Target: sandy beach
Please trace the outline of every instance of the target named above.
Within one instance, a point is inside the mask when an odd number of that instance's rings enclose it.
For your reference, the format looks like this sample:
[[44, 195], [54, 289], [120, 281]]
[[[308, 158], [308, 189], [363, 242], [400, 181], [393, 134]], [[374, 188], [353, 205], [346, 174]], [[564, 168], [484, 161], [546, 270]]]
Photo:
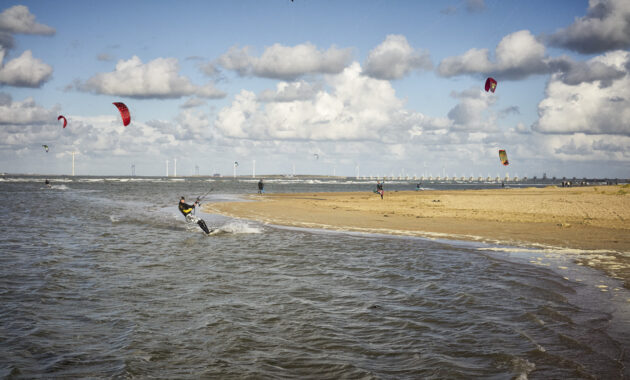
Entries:
[[479, 241], [531, 246], [546, 246], [590, 250], [597, 253], [583, 264], [605, 268], [630, 284], [630, 186], [610, 186], [561, 188], [557, 187], [537, 188], [449, 191], [416, 191], [386, 192], [383, 200], [376, 194], [368, 192], [332, 193], [270, 194], [247, 196], [250, 201], [206, 204], [203, 211], [234, 217], [255, 220], [269, 224], [313, 228]]

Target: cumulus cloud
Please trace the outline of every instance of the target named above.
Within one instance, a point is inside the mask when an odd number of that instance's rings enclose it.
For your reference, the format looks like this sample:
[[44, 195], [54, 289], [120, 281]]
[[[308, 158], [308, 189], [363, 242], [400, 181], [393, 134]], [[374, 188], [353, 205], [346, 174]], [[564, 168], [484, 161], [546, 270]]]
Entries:
[[0, 31], [16, 34], [55, 35], [55, 29], [45, 25], [36, 22], [34, 15], [30, 13], [28, 7], [21, 5], [17, 5], [4, 10], [0, 15]]
[[292, 47], [279, 44], [275, 44], [267, 48], [260, 57], [255, 57], [251, 47], [239, 48], [235, 46], [217, 59], [217, 63], [226, 69], [235, 71], [242, 76], [254, 76], [287, 80], [293, 80], [301, 76], [309, 74], [333, 74], [341, 72], [349, 63], [352, 55], [350, 49], [339, 49], [333, 46], [324, 51], [320, 50], [314, 45], [310, 43], [304, 43]]
[[[51, 78], [53, 70], [51, 66], [38, 59], [33, 57], [30, 50], [26, 50], [22, 55], [9, 61], [0, 68], [0, 84], [18, 87], [26, 87], [35, 88], [40, 87]], [[4, 57], [0, 54], [0, 59]]]
[[[606, 63], [611, 60], [603, 56], [597, 57], [585, 62], [575, 62], [571, 60], [565, 60], [560, 63], [561, 69], [558, 76], [566, 85], [577, 85], [581, 83], [591, 83], [598, 81], [601, 87], [607, 87], [611, 85], [614, 80], [619, 79], [625, 76], [628, 69], [618, 62], [614, 62]], [[623, 59], [623, 55], [618, 55], [616, 60]]]
[[471, 49], [462, 55], [458, 56], [445, 58], [438, 66], [438, 74], [445, 77], [450, 77], [465, 74], [482, 74], [499, 76], [505, 79], [522, 79], [533, 74], [542, 74], [551, 72], [557, 65], [555, 60], [546, 57], [544, 45], [540, 42], [527, 30], [521, 30], [508, 35], [499, 42], [495, 51], [495, 62], [490, 61], [489, 49]]
[[106, 73], [100, 73], [90, 78], [86, 81], [75, 85], [79, 90], [102, 94], [125, 96], [135, 98], [178, 98], [183, 96], [194, 95], [209, 98], [221, 98], [225, 96], [224, 92], [216, 89], [212, 83], [202, 86], [193, 85], [189, 79], [179, 74], [179, 66], [176, 58], [158, 58], [145, 64], [137, 56], [133, 56], [130, 60], [119, 60], [114, 71]]
[[432, 63], [428, 52], [414, 50], [409, 44], [405, 36], [401, 35], [388, 35], [384, 41], [370, 52], [364, 64], [364, 70], [365, 74], [374, 78], [390, 80], [393, 79], [399, 79], [407, 75], [414, 70], [419, 69], [432, 70]]
[[389, 82], [378, 80], [362, 75], [360, 65], [354, 62], [340, 74], [328, 76], [326, 82], [331, 92], [319, 91], [312, 99], [287, 102], [261, 102], [255, 94], [244, 90], [235, 97], [233, 103], [219, 112], [215, 124], [216, 129], [226, 137], [246, 139], [309, 140], [343, 140], [350, 141], [354, 140], [379, 141], [390, 143], [408, 138], [407, 132], [417, 123], [423, 121], [423, 116], [404, 109], [404, 102], [396, 97], [394, 89]]
[[459, 93], [453, 91], [452, 96], [461, 100], [458, 104], [448, 112], [448, 117], [452, 122], [451, 130], [460, 131], [486, 131], [496, 129], [494, 123], [496, 116], [492, 114], [487, 115], [485, 111], [496, 101], [496, 97], [492, 96], [478, 88], [473, 88]]
[[206, 101], [200, 98], [196, 97], [192, 97], [188, 99], [181, 106], [180, 104], [180, 108], [193, 108], [201, 106], [206, 104]]
[[569, 136], [549, 136], [543, 141], [541, 140], [542, 147], [546, 149], [556, 157], [566, 160], [579, 161], [619, 161], [624, 162], [630, 159], [630, 136], [595, 135], [579, 133], [576, 133]]
[[439, 75], [446, 77], [480, 74], [515, 80], [523, 79], [531, 75], [540, 74], [558, 74], [556, 78], [569, 85], [575, 85], [585, 82], [598, 82], [602, 87], [606, 87], [614, 80], [623, 77], [628, 69], [597, 58], [584, 62], [579, 62], [565, 56], [557, 57], [547, 57], [545, 46], [527, 30], [522, 30], [511, 34], [503, 38], [498, 45], [494, 53], [495, 61], [490, 60], [490, 53], [488, 49], [471, 49], [462, 55], [458, 56], [445, 58], [439, 65], [437, 71]]
[[[587, 64], [600, 63], [608, 67], [613, 67], [617, 70], [626, 72], [623, 76], [613, 79], [606, 78], [592, 81], [582, 81], [576, 85], [567, 84], [561, 74], [552, 75], [546, 89], [546, 98], [539, 103], [538, 107], [539, 119], [533, 126], [534, 131], [545, 133], [571, 134], [575, 133], [594, 134], [605, 134], [630, 136], [630, 75], [627, 68], [627, 63], [630, 58], [630, 53], [626, 51], [615, 51], [593, 59]], [[605, 87], [600, 84], [602, 80], [609, 81]]]
[[207, 62], [209, 63], [203, 63], [199, 64], [199, 69], [206, 75], [211, 77], [215, 77], [219, 75], [220, 74], [220, 70], [218, 69], [217, 65], [211, 62]]
[[18, 87], [25, 87], [36, 88], [40, 87], [51, 78], [53, 70], [51, 66], [46, 64], [39, 59], [33, 58], [32, 52], [28, 50], [24, 52], [18, 57], [4, 63], [4, 60], [10, 49], [14, 47], [13, 34], [53, 35], [56, 30], [50, 27], [36, 22], [35, 17], [26, 6], [18, 5], [9, 8], [0, 13], [0, 66], [0, 85], [6, 85]]
[[276, 90], [265, 90], [258, 95], [258, 100], [264, 102], [290, 102], [298, 100], [309, 100], [314, 98], [314, 97], [322, 88], [321, 84], [307, 82], [302, 80], [297, 82], [281, 82], [276, 85]]
[[29, 97], [20, 102], [14, 102], [9, 94], [0, 93], [0, 125], [14, 125], [37, 124], [53, 123], [57, 121], [58, 112], [58, 108], [48, 109], [36, 104], [33, 98]]
[[590, 0], [586, 16], [578, 19], [568, 27], [557, 31], [548, 38], [551, 45], [562, 47], [584, 54], [594, 54], [619, 49], [626, 49], [630, 47], [630, 3], [626, 0]]
[[516, 114], [516, 115], [520, 114], [520, 108], [517, 106], [510, 106], [501, 110], [499, 113], [500, 116], [503, 117], [507, 116], [511, 114]]

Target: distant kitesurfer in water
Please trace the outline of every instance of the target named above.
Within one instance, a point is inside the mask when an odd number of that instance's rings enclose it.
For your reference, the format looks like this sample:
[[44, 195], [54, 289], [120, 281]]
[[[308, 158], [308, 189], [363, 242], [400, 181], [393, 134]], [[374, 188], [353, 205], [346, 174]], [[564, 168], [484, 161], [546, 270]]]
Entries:
[[179, 208], [180, 212], [184, 215], [187, 221], [197, 223], [203, 231], [207, 234], [211, 232], [208, 228], [204, 220], [200, 218], [195, 217], [192, 212], [198, 203], [197, 201], [192, 205], [186, 204], [184, 195], [182, 196], [179, 203]]
[[46, 186], [49, 188], [51, 187], [50, 181], [47, 179], [45, 181]]

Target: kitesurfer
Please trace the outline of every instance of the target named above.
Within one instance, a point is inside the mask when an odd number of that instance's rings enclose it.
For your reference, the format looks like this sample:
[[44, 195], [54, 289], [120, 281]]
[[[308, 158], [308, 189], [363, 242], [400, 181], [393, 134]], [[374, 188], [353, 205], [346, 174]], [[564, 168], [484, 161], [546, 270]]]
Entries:
[[197, 223], [203, 231], [207, 234], [211, 232], [208, 228], [204, 220], [200, 218], [195, 217], [192, 212], [198, 203], [196, 200], [193, 205], [190, 205], [185, 202], [185, 198], [186, 197], [182, 196], [179, 203], [178, 207], [180, 211], [185, 217], [187, 221]]
[[381, 195], [381, 199], [383, 199], [384, 192], [383, 187], [383, 183], [377, 180], [377, 186], [376, 192]]
[[261, 178], [258, 183], [258, 194], [262, 194], [264, 191], [264, 186], [263, 181]]
[[45, 179], [45, 185], [49, 188], [51, 188], [51, 185], [49, 180], [47, 179]]

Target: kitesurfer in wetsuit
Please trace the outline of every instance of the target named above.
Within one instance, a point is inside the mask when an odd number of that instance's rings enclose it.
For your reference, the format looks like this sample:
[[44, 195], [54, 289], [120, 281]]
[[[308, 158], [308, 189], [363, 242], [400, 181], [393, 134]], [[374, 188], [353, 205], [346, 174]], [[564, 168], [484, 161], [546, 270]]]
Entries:
[[258, 194], [262, 194], [264, 191], [264, 186], [263, 181], [261, 178], [258, 183]]
[[200, 218], [196, 218], [196, 217], [192, 215], [192, 212], [198, 203], [197, 201], [192, 205], [187, 204], [183, 195], [180, 200], [178, 208], [188, 221], [192, 222], [196, 222], [204, 232], [208, 234], [211, 232], [208, 228], [204, 220]]

